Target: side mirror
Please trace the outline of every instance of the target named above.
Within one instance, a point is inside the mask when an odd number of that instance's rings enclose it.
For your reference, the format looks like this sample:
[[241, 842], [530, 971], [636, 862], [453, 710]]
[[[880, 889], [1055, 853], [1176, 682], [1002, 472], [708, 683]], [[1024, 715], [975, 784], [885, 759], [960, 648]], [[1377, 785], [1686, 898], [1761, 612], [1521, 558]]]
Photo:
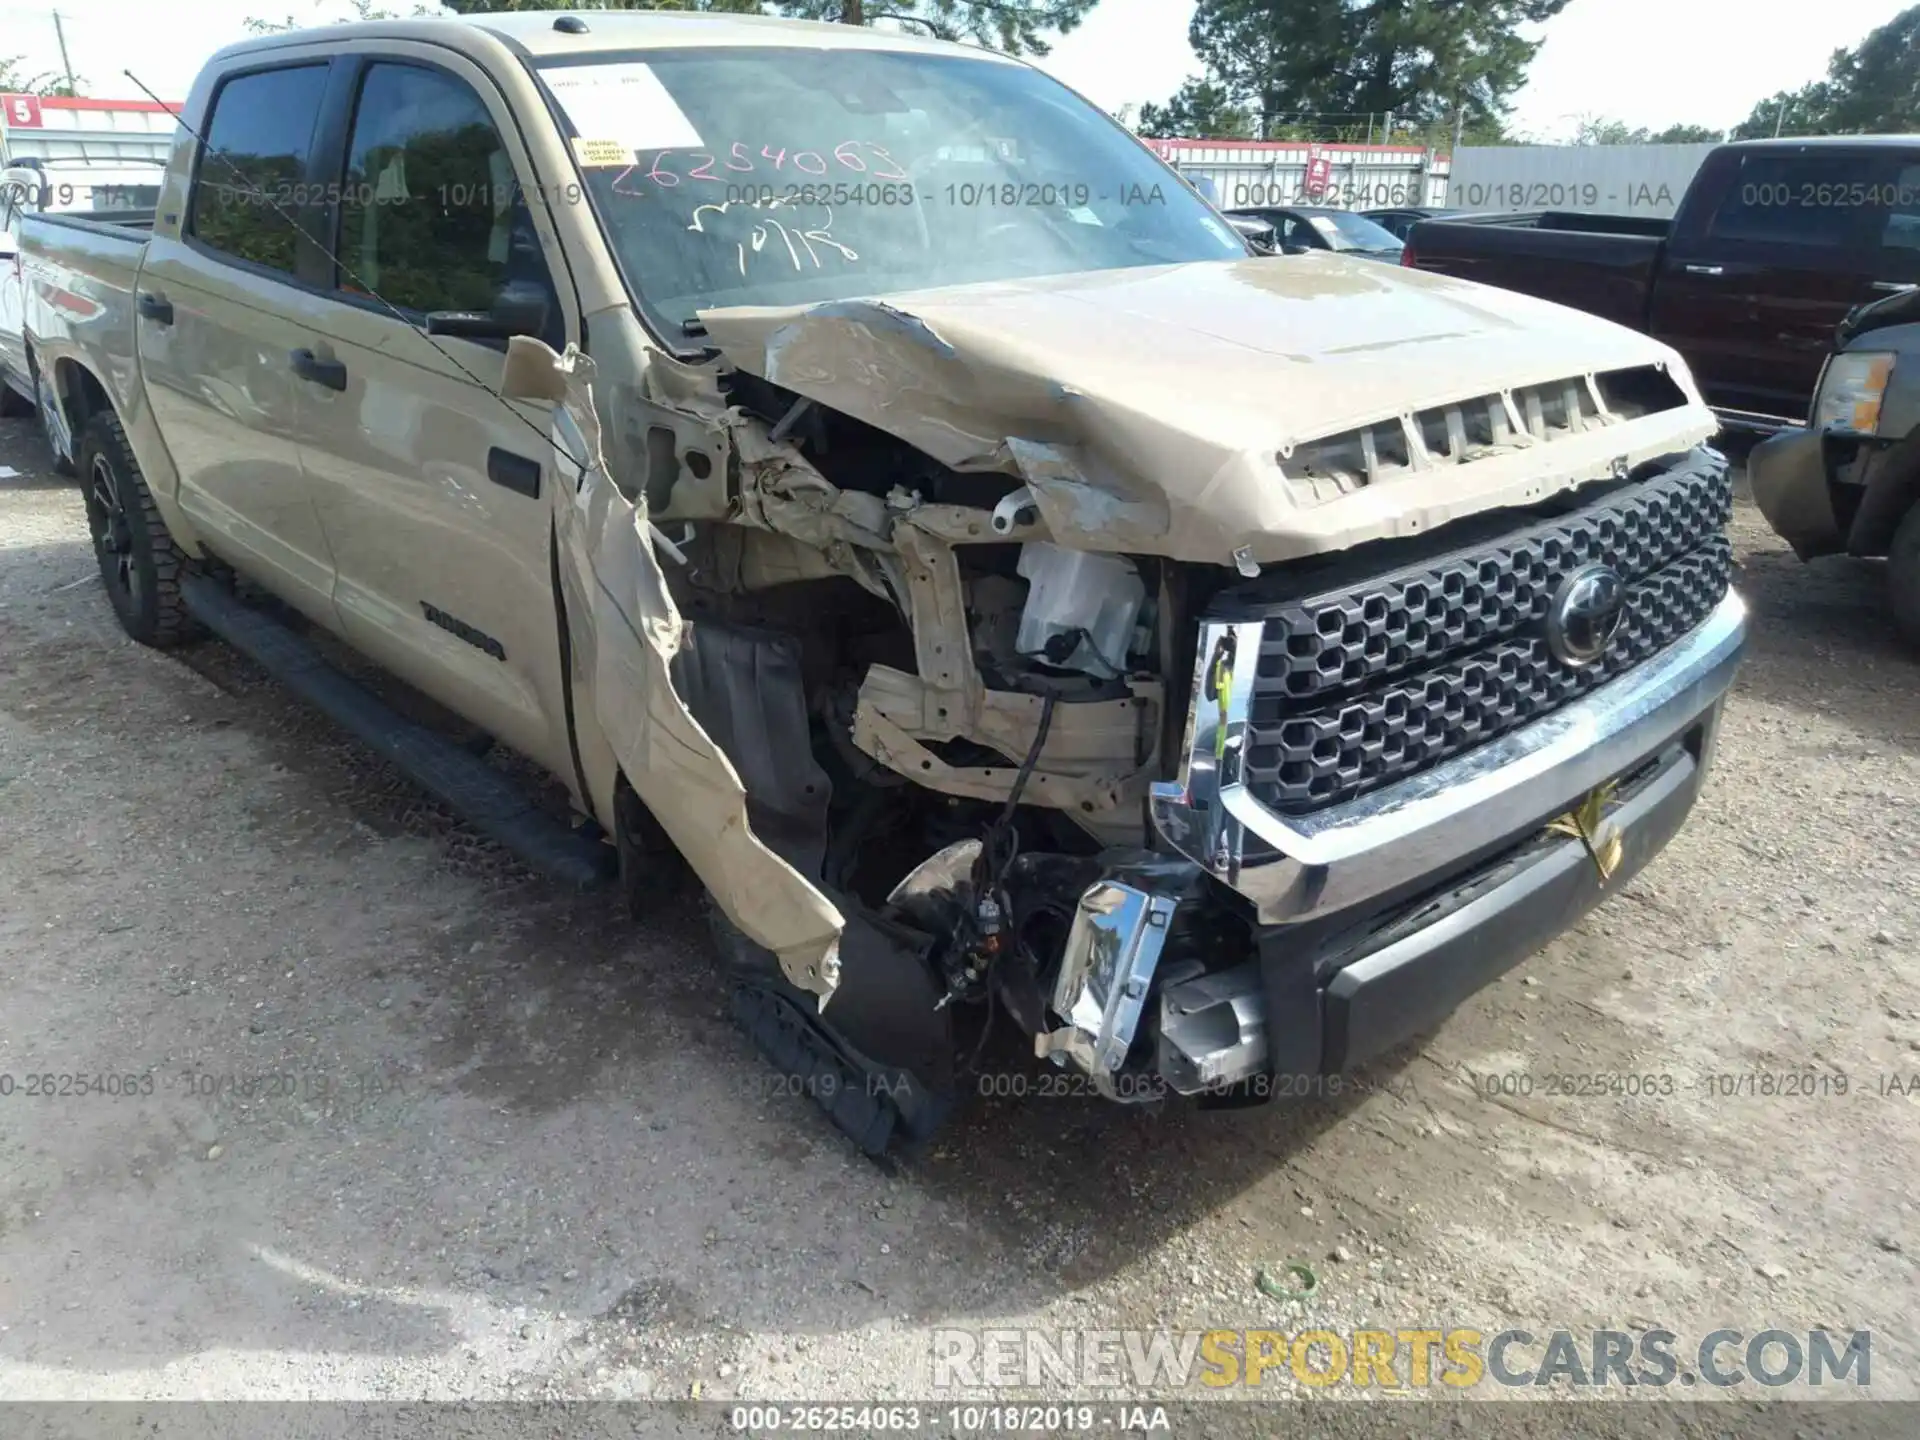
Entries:
[[426, 317], [427, 334], [483, 341], [504, 341], [518, 335], [539, 337], [547, 327], [550, 310], [550, 299], [545, 287], [526, 281], [514, 281], [503, 286], [488, 311], [431, 311]]

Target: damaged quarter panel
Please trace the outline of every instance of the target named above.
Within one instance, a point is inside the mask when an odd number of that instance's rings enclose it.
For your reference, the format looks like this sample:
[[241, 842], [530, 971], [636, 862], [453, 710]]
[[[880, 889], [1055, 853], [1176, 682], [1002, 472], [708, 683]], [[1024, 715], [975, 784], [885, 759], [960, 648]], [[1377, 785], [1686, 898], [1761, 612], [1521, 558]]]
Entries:
[[573, 656], [593, 699], [594, 718], [640, 798], [713, 891], [718, 903], [750, 939], [772, 951], [793, 984], [828, 999], [836, 986], [841, 915], [817, 889], [756, 837], [747, 819], [746, 792], [728, 756], [705, 732], [675, 690], [669, 664], [684, 642], [684, 623], [654, 552], [644, 497], [628, 498], [607, 467], [593, 394], [595, 364], [575, 349], [562, 358], [536, 339], [515, 337], [503, 392], [546, 396], [555, 401], [555, 450], [573, 460], [574, 475], [553, 488], [557, 539]]

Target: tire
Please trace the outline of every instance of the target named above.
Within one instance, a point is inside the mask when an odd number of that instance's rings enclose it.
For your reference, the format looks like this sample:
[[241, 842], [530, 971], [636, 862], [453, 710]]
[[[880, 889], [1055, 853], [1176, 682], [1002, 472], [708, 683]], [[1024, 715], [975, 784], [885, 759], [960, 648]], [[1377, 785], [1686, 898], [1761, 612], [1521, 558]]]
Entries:
[[[62, 445], [56, 431], [55, 418], [50, 408], [59, 406], [58, 396], [51, 382], [41, 376], [34, 353], [28, 350], [28, 370], [37, 399], [35, 407], [42, 435], [52, 456], [53, 470], [58, 474], [69, 477], [77, 476], [77, 468], [73, 459], [62, 453]], [[59, 432], [65, 433], [68, 429], [63, 414], [60, 418]], [[71, 435], [67, 442], [71, 446]]]
[[1920, 502], [1916, 502], [1908, 510], [1895, 531], [1888, 550], [1888, 585], [1893, 616], [1897, 627], [1910, 644], [1920, 648]]
[[197, 637], [198, 631], [185, 606], [179, 586], [185, 562], [163, 522], [116, 415], [105, 411], [92, 416], [80, 438], [78, 459], [90, 532], [105, 588], [124, 631], [137, 642], [157, 648], [171, 648]]

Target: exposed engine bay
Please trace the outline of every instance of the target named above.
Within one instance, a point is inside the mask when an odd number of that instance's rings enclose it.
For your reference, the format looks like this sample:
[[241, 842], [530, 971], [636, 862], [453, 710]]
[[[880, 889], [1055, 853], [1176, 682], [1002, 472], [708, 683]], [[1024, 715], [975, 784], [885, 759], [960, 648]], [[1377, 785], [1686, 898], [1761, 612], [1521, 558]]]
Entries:
[[[762, 487], [762, 514], [791, 526], [794, 495], [825, 501], [818, 549], [785, 532], [732, 524], [673, 525], [677, 496], [667, 495], [661, 523], [687, 561], [666, 571], [689, 630], [672, 672], [682, 699], [739, 768], [755, 833], [840, 905], [921, 937], [910, 948], [927, 976], [917, 1024], [895, 1017], [886, 1028], [933, 1032], [917, 1048], [979, 1055], [997, 1015], [1017, 1026], [1033, 1051], [1085, 1069], [1112, 1092], [1134, 1033], [1102, 1035], [1104, 985], [1125, 982], [1101, 947], [1122, 931], [1083, 896], [1105, 882], [1101, 905], [1126, 907], [1128, 875], [1178, 895], [1205, 883], [1190, 861], [1154, 852], [1148, 793], [1182, 736], [1195, 606], [1240, 577], [1232, 569], [1063, 549], [1048, 542], [1029, 494], [1012, 476], [958, 473], [860, 421], [736, 370], [723, 387], [745, 424], [762, 423], [784, 494]], [[1251, 931], [1223, 910], [1187, 909], [1152, 956], [1126, 959], [1203, 972], [1205, 956], [1252, 955]], [[1116, 1051], [1099, 1064], [1089, 1046]]]

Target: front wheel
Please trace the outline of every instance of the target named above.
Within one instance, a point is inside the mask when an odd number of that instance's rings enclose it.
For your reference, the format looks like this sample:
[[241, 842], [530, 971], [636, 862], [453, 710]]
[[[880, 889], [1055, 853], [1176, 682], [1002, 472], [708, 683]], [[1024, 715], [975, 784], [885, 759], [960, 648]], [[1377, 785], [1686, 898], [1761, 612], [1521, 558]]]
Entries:
[[102, 579], [120, 623], [131, 639], [156, 648], [170, 648], [195, 637], [197, 631], [179, 590], [184, 561], [165, 526], [117, 417], [105, 410], [92, 417], [82, 435], [78, 455], [89, 527]]
[[1920, 647], [1920, 500], [1909, 508], [1894, 534], [1888, 552], [1888, 581], [1892, 611], [1896, 625], [1910, 644]]

